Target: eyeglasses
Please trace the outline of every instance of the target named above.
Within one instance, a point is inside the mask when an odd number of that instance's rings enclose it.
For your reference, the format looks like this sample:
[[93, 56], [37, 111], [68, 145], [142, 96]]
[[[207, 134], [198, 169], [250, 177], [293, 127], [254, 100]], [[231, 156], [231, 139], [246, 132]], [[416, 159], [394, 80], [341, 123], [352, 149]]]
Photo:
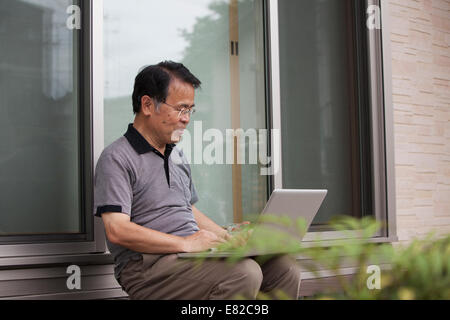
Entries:
[[194, 108], [195, 105], [190, 106], [186, 105], [174, 106], [165, 102], [161, 102], [163, 103], [179, 112], [178, 114], [178, 118], [180, 118], [182, 114], [183, 115], [189, 114], [190, 118], [196, 111]]

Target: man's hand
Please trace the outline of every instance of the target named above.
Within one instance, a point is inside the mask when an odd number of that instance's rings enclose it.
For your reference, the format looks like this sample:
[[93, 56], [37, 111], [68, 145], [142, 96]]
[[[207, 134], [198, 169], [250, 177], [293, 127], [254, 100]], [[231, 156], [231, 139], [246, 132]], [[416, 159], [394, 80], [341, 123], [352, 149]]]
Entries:
[[232, 248], [237, 248], [242, 247], [246, 245], [253, 231], [252, 229], [247, 229], [249, 230], [240, 230], [240, 231], [233, 234], [229, 240], [228, 238], [228, 243], [231, 247]]
[[201, 252], [217, 246], [227, 241], [224, 238], [220, 237], [214, 233], [206, 230], [201, 230], [196, 233], [190, 236], [184, 238], [184, 252]]
[[[248, 225], [251, 223], [247, 221], [245, 221], [241, 223], [234, 224], [225, 229], [222, 228], [220, 233], [215, 233], [220, 237], [229, 242], [231, 241], [235, 241], [236, 240], [236, 236], [234, 236], [238, 233], [241, 233], [242, 229], [242, 226]], [[240, 245], [245, 245], [246, 241], [239, 241]]]
[[238, 232], [240, 231], [242, 226], [246, 225], [250, 225], [252, 223], [248, 221], [245, 221], [241, 223], [237, 223], [232, 225], [228, 227], [228, 231], [231, 232]]

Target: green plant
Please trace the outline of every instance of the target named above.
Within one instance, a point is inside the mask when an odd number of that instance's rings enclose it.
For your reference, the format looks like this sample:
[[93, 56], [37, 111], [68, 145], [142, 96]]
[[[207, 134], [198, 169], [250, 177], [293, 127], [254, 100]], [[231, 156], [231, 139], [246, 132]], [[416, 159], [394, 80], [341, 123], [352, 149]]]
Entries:
[[[339, 293], [325, 295], [321, 297], [340, 299], [369, 299], [386, 300], [409, 299], [450, 299], [450, 235], [439, 239], [431, 233], [424, 239], [417, 239], [407, 246], [395, 248], [390, 244], [379, 244], [367, 242], [380, 226], [374, 221], [366, 218], [359, 220], [347, 217], [331, 224], [337, 230], [358, 230], [360, 237], [348, 241], [342, 245], [329, 248], [317, 247], [304, 250], [303, 254], [309, 255], [314, 261], [327, 266], [334, 271], [342, 289]], [[356, 273], [351, 281], [346, 280], [338, 271], [344, 260], [349, 257], [356, 263]], [[374, 288], [369, 284], [371, 275], [368, 271], [368, 266], [374, 266], [380, 269], [380, 279], [379, 288]]]
[[[406, 246], [395, 248], [390, 244], [379, 244], [368, 242], [380, 228], [380, 224], [370, 218], [357, 219], [349, 217], [340, 217], [330, 222], [330, 229], [347, 234], [347, 240], [330, 246], [322, 246], [319, 237], [316, 245], [307, 248], [302, 247], [296, 236], [285, 231], [287, 227], [291, 231], [295, 229], [300, 236], [306, 232], [304, 220], [291, 221], [286, 217], [265, 216], [265, 226], [246, 225], [234, 236], [233, 240], [220, 246], [218, 250], [227, 250], [234, 249], [233, 253], [228, 260], [233, 263], [241, 259], [252, 250], [265, 250], [269, 252], [281, 252], [287, 254], [301, 255], [309, 258], [311, 263], [303, 266], [309, 271], [319, 274], [318, 266], [331, 271], [338, 280], [341, 288], [339, 292], [325, 292], [317, 297], [321, 299], [450, 299], [450, 234], [440, 239], [432, 234], [424, 239], [418, 239]], [[370, 284], [372, 274], [367, 272], [369, 266], [380, 267], [380, 279], [379, 288], [373, 288]], [[340, 270], [350, 259], [356, 271], [351, 280], [340, 274]], [[270, 254], [259, 259], [271, 259]], [[268, 298], [260, 294], [261, 299]], [[284, 296], [280, 293], [280, 299]]]

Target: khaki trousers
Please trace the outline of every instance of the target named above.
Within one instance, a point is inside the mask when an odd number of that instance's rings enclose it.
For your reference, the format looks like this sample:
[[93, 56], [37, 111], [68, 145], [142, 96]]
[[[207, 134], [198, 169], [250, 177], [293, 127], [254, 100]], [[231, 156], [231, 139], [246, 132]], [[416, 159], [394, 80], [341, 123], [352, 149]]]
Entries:
[[259, 291], [266, 293], [273, 299], [281, 296], [277, 294], [279, 290], [290, 298], [297, 299], [299, 294], [300, 278], [300, 270], [295, 260], [287, 255], [275, 257], [258, 264], [254, 259], [247, 258], [233, 264], [224, 259], [206, 259], [200, 263], [193, 259], [180, 259], [176, 254], [162, 255], [143, 254], [141, 260], [130, 261], [122, 271], [120, 277], [119, 282], [131, 299], [142, 300], [200, 300], [215, 299], [226, 300], [240, 298], [255, 299]]

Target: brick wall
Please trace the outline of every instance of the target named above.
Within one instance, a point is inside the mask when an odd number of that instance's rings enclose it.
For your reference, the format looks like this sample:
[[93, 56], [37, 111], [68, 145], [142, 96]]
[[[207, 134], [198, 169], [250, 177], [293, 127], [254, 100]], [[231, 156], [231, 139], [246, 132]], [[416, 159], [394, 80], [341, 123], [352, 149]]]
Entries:
[[397, 228], [400, 241], [406, 241], [418, 236], [422, 236], [431, 230], [435, 230], [440, 234], [450, 233], [450, 48], [450, 0], [389, 0], [391, 32], [394, 117], [396, 171], [397, 215]]

